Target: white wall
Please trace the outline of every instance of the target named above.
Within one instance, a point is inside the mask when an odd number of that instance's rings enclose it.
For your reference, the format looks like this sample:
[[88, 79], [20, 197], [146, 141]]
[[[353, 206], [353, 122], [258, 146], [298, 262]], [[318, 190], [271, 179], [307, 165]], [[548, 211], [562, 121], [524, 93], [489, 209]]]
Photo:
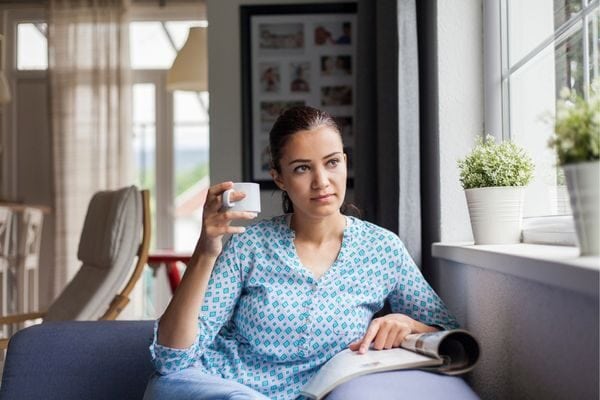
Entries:
[[[240, 26], [239, 6], [243, 5], [260, 4], [260, 5], [279, 4], [318, 3], [314, 0], [226, 0], [207, 0], [208, 36], [209, 80], [210, 104], [210, 170], [211, 182], [215, 183], [228, 180], [238, 181], [242, 179], [242, 158], [241, 81]], [[277, 192], [270, 190], [262, 190], [262, 209], [261, 218], [277, 215], [281, 213], [281, 204], [280, 197]], [[344, 2], [339, 0], [325, 2]]]
[[458, 169], [456, 165], [458, 159], [463, 157], [471, 149], [475, 138], [483, 132], [484, 111], [483, 104], [483, 45], [482, 0], [464, 0], [462, 1], [437, 1], [437, 34], [439, 103], [440, 195], [441, 215], [440, 238], [444, 242], [459, 241], [472, 241], [472, 236], [464, 193], [460, 185]]

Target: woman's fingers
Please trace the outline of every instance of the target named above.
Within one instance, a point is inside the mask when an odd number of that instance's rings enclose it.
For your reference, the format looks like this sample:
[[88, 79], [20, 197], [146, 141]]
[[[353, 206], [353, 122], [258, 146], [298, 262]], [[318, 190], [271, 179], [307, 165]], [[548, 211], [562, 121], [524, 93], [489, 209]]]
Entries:
[[393, 344], [392, 347], [397, 348], [401, 347], [401, 344], [404, 339], [406, 335], [405, 336], [397, 335], [395, 339]]
[[225, 191], [232, 188], [233, 186], [233, 182], [229, 181], [227, 181], [211, 186], [208, 191], [208, 196], [217, 196], [221, 194]]
[[385, 325], [384, 325], [382, 326], [381, 326], [376, 336], [374, 341], [373, 348], [377, 350], [381, 350], [385, 347], [388, 337], [394, 336], [390, 331], [390, 327]]
[[222, 221], [231, 221], [240, 219], [249, 220], [253, 219], [257, 217], [257, 215], [255, 212], [237, 211], [225, 211], [218, 214], [218, 218]]
[[235, 220], [251, 220], [257, 217], [257, 214], [253, 212], [237, 211], [228, 211], [216, 213], [207, 217], [204, 221], [204, 225], [203, 229], [208, 237], [215, 237], [230, 233], [241, 233], [246, 230], [241, 227], [230, 226], [231, 222]]
[[348, 347], [350, 350], [355, 351], [359, 350], [360, 346], [362, 342], [362, 338], [361, 338], [349, 344]]
[[377, 335], [380, 325], [379, 319], [374, 319], [371, 323], [367, 331], [362, 339], [358, 351], [360, 355], [366, 353], [369, 347], [373, 340]]
[[[233, 189], [233, 182], [228, 181], [217, 184], [209, 188], [206, 199], [205, 204], [205, 211], [211, 211], [216, 212], [222, 208], [223, 198], [223, 194], [228, 190]], [[229, 195], [229, 202], [235, 202], [245, 198], [245, 193], [237, 191], [232, 191]]]
[[[230, 225], [233, 220], [250, 220], [256, 218], [257, 214], [252, 212], [224, 210], [222, 206], [223, 193], [228, 190], [233, 188], [233, 182], [228, 181], [217, 184], [209, 188], [206, 199], [203, 212], [202, 231], [197, 246], [198, 251], [211, 255], [218, 256], [222, 249], [221, 239], [223, 235], [242, 233], [245, 231], [245, 227], [233, 226]], [[233, 191], [229, 196], [230, 202], [235, 202], [245, 198], [245, 193]]]
[[244, 192], [238, 191], [233, 191], [229, 196], [229, 201], [232, 202], [236, 202], [241, 200], [246, 197], [246, 194]]
[[405, 335], [403, 330], [401, 329], [399, 330], [391, 330], [390, 335], [389, 333], [383, 345], [384, 350], [385, 349], [390, 349], [393, 347], [399, 347], [394, 345], [399, 338], [403, 339]]
[[[205, 205], [205, 212], [218, 212], [224, 210], [223, 205], [224, 204], [223, 197], [223, 192], [215, 195], [208, 196]], [[234, 203], [240, 201], [246, 197], [246, 193], [239, 191], [233, 191], [228, 195], [228, 199], [229, 203]]]
[[411, 325], [391, 315], [385, 317], [374, 319], [371, 323], [364, 336], [360, 339], [349, 344], [349, 349], [364, 354], [369, 348], [372, 342], [374, 350], [390, 349], [395, 347], [399, 347], [406, 336], [411, 333]]
[[222, 194], [227, 190], [233, 188], [233, 182], [228, 181], [217, 184], [209, 188], [206, 199], [204, 207], [204, 214], [212, 212], [217, 212], [221, 208], [222, 198]]

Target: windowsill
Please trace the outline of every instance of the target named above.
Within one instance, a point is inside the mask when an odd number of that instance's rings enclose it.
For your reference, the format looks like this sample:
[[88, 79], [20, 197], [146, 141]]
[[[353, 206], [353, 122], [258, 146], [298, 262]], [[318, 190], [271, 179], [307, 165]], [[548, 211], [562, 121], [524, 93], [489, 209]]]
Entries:
[[432, 253], [434, 257], [468, 265], [542, 283], [588, 295], [599, 297], [600, 257], [578, 257], [579, 251], [577, 247], [527, 244], [499, 245], [474, 245], [466, 243], [433, 243], [432, 248]]

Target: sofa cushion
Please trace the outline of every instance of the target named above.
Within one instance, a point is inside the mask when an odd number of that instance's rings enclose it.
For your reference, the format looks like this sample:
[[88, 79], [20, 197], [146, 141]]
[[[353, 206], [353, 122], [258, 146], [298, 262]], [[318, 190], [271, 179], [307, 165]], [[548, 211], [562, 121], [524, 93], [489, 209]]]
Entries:
[[145, 387], [153, 371], [148, 349], [153, 333], [153, 321], [110, 321], [80, 322], [71, 321], [67, 322], [48, 322], [21, 330], [13, 336], [9, 343], [0, 390], [0, 399], [5, 400], [54, 399], [59, 400], [142, 399]]

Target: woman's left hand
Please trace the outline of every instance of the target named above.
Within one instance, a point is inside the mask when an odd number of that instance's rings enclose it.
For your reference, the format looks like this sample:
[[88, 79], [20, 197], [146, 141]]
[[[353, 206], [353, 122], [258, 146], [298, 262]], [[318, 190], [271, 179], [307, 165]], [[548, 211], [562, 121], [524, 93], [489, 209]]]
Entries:
[[424, 325], [405, 315], [397, 313], [398, 314], [389, 314], [382, 317], [373, 319], [370, 324], [364, 336], [360, 339], [350, 344], [349, 348], [362, 354], [366, 353], [373, 341], [374, 343], [374, 349], [378, 350], [394, 348], [400, 347], [401, 343], [408, 334], [416, 333], [418, 325]]

